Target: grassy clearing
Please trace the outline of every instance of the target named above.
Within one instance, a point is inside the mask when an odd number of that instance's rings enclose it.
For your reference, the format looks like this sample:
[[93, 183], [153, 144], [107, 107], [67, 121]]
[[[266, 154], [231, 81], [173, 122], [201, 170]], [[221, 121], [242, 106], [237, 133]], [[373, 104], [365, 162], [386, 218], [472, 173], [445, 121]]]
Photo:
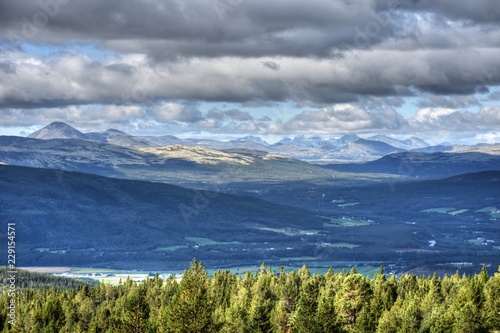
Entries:
[[257, 227], [256, 229], [264, 231], [268, 231], [283, 234], [288, 236], [307, 235], [316, 235], [320, 232], [317, 230], [303, 230], [292, 228], [275, 228], [261, 227]]
[[447, 214], [451, 212], [457, 211], [457, 209], [452, 207], [442, 207], [438, 208], [433, 208], [422, 210], [421, 211], [421, 212], [432, 213], [436, 213]]
[[480, 238], [482, 239], [472, 239], [468, 240], [468, 242], [474, 245], [478, 245], [478, 246], [483, 244], [484, 243], [484, 239]]
[[360, 202], [348, 202], [346, 203], [338, 204], [338, 206], [343, 208], [348, 207], [354, 206], [360, 204]]
[[331, 244], [322, 244], [321, 246], [327, 247], [338, 248], [347, 248], [352, 249], [362, 246], [360, 245], [349, 243], [333, 243]]
[[30, 272], [43, 273], [48, 273], [52, 274], [59, 273], [57, 274], [68, 272], [71, 270], [71, 267], [17, 267], [20, 269], [25, 270]]
[[46, 252], [54, 254], [64, 254], [68, 251], [65, 249], [58, 249], [40, 248], [35, 248], [35, 251], [40, 252]]
[[159, 247], [154, 250], [155, 251], [159, 252], [166, 251], [175, 251], [179, 249], [186, 248], [188, 247], [184, 245], [177, 245], [175, 246], [163, 247]]
[[[285, 265], [275, 265], [271, 266], [273, 272], [278, 272], [282, 266], [286, 272], [296, 271], [306, 264], [312, 274], [324, 274], [332, 267], [336, 273], [344, 270], [349, 271], [352, 267], [356, 267], [358, 273], [371, 277], [378, 273], [380, 265], [379, 263], [361, 262], [336, 261], [326, 262], [317, 261], [318, 257], [307, 256], [299, 257], [281, 258], [279, 262], [288, 263]], [[69, 273], [77, 275], [90, 274], [102, 274], [102, 276], [92, 276], [87, 278], [117, 286], [121, 279], [122, 283], [128, 277], [135, 281], [143, 281], [151, 272], [156, 273], [155, 271], [128, 271], [103, 268], [81, 267], [75, 267], [71, 268], [58, 268], [57, 273], [61, 273], [70, 271]], [[226, 270], [237, 275], [245, 275], [247, 271], [256, 274], [259, 270], [261, 265], [254, 265], [250, 266], [242, 266], [227, 268], [207, 268], [208, 275], [212, 276], [219, 270]], [[179, 279], [183, 272], [182, 270], [174, 270], [167, 272], [157, 272], [161, 275], [174, 275]], [[53, 267], [46, 267], [51, 272], [56, 272]], [[103, 276], [108, 274], [113, 274], [116, 276]]]
[[112, 269], [104, 268], [81, 267], [72, 267], [70, 273], [73, 274], [101, 274], [121, 274], [125, 273], [125, 271]]
[[460, 209], [462, 210], [457, 210], [449, 212], [448, 214], [455, 216], [456, 215], [461, 214], [465, 212], [469, 211], [469, 209]]
[[320, 217], [325, 218], [329, 220], [330, 221], [322, 226], [327, 227], [353, 227], [366, 226], [370, 225], [370, 222], [366, 220], [358, 218], [352, 217], [343, 217], [339, 218], [333, 217], [319, 216]]
[[490, 206], [486, 207], [485, 207], [479, 210], [474, 211], [476, 212], [489, 214], [492, 218], [498, 219], [499, 217], [500, 219], [500, 211], [498, 208]]

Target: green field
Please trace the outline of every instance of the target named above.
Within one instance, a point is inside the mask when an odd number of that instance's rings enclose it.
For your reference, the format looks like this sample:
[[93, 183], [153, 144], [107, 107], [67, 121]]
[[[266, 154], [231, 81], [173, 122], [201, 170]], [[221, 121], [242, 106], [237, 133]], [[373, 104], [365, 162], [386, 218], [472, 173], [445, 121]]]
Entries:
[[421, 212], [430, 213], [434, 213], [447, 214], [455, 216], [466, 212], [470, 210], [468, 209], [459, 209], [452, 207], [442, 207], [438, 208], [433, 208], [422, 210], [421, 211]]
[[485, 213], [489, 214], [492, 218], [496, 218], [494, 219], [500, 218], [500, 211], [495, 207], [488, 206], [488, 207], [483, 208], [479, 210], [476, 210], [476, 212]]
[[288, 236], [307, 235], [316, 235], [320, 232], [317, 230], [302, 230], [294, 228], [276, 228], [262, 227], [258, 227], [254, 229], [256, 229], [264, 231], [269, 231], [271, 232], [283, 234]]
[[35, 251], [40, 252], [46, 252], [54, 254], [64, 254], [68, 251], [65, 249], [58, 249], [40, 248], [35, 248]]
[[471, 239], [469, 240], [468, 241], [468, 242], [474, 245], [482, 245], [484, 243], [484, 239]]
[[462, 210], [457, 210], [449, 212], [448, 214], [456, 216], [455, 215], [461, 214], [465, 212], [469, 211], [469, 209], [460, 209]]
[[154, 250], [155, 251], [175, 251], [179, 249], [186, 248], [187, 248], [187, 246], [181, 245], [177, 245], [175, 246], [163, 247], [159, 247]]
[[360, 247], [360, 245], [348, 243], [332, 243], [334, 244], [329, 244], [323, 245], [321, 246], [336, 248], [347, 248], [351, 249], [355, 248]]
[[348, 207], [354, 206], [360, 204], [360, 202], [346, 202], [348, 203], [343, 203], [338, 205], [338, 206], [343, 208]]
[[[349, 271], [352, 267], [356, 267], [357, 272], [370, 277], [379, 272], [380, 267], [380, 263], [349, 261], [329, 261], [325, 262], [317, 261], [318, 257], [309, 256], [297, 257], [282, 258], [278, 259], [286, 265], [277, 265], [271, 266], [272, 271], [279, 272], [282, 266], [286, 272], [296, 271], [306, 264], [312, 274], [325, 274], [331, 267], [336, 273], [344, 270]], [[101, 274], [103, 275], [112, 274], [116, 276], [89, 276], [88, 278], [104, 283], [116, 285], [128, 277], [135, 281], [141, 281], [145, 279], [147, 275], [155, 274], [155, 271], [148, 271], [120, 270], [105, 268], [81, 267], [72, 267], [70, 273], [73, 274]], [[260, 264], [256, 265], [250, 265], [227, 268], [207, 268], [208, 275], [213, 276], [218, 270], [225, 270], [238, 275], [243, 275], [247, 272], [256, 273], [260, 270]], [[178, 277], [183, 274], [183, 270], [173, 270], [171, 271], [160, 271], [158, 274], [174, 275]], [[347, 246], [351, 246], [355, 244], [341, 243], [331, 245]]]
[[322, 225], [325, 227], [353, 227], [366, 226], [371, 225], [369, 224], [371, 223], [366, 220], [358, 218], [352, 217], [344, 217], [340, 218], [334, 217], [318, 216], [329, 220], [329, 222]]
[[433, 208], [422, 210], [420, 211], [422, 212], [431, 213], [435, 213], [448, 214], [451, 212], [457, 211], [457, 209], [452, 207], [442, 207], [438, 208]]

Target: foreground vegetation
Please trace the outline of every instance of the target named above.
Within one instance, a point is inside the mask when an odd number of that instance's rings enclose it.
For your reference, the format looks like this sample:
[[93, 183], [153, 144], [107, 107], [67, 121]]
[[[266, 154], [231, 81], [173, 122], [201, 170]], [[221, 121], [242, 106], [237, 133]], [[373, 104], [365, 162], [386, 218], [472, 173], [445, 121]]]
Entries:
[[418, 277], [414, 275], [404, 275], [398, 279], [393, 276], [387, 277], [383, 270], [371, 280], [353, 270], [334, 274], [333, 270], [323, 275], [312, 275], [305, 266], [297, 272], [275, 274], [263, 265], [256, 275], [248, 273], [242, 278], [226, 271], [219, 271], [210, 278], [202, 263], [193, 261], [189, 269], [185, 271], [181, 280], [170, 278], [164, 281], [157, 276], [139, 284], [128, 279], [118, 286], [103, 284], [93, 287], [86, 285], [67, 290], [53, 288], [40, 290], [22, 289], [16, 297], [16, 320], [14, 325], [8, 324], [7, 307], [9, 299], [5, 291], [0, 297], [0, 328], [2, 332], [228, 332], [482, 332], [493, 332], [500, 329], [500, 272], [489, 278], [485, 269], [473, 276]]

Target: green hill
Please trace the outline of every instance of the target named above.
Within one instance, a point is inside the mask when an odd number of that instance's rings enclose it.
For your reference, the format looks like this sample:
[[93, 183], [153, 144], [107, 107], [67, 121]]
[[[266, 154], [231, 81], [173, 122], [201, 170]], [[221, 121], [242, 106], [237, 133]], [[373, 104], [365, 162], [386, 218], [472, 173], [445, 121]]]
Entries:
[[[106, 265], [129, 266], [135, 268], [157, 266], [158, 262], [167, 267], [167, 262], [190, 261], [200, 246], [229, 245], [239, 248], [263, 246], [265, 242], [275, 242], [284, 237], [280, 234], [268, 231], [281, 228], [288, 228], [292, 230], [321, 228], [323, 221], [313, 214], [303, 210], [270, 203], [250, 197], [237, 196], [213, 192], [189, 190], [174, 185], [107, 178], [86, 174], [31, 168], [0, 165], [0, 215], [2, 222], [15, 221], [17, 230], [18, 265]], [[242, 250], [228, 251], [212, 256], [227, 259], [238, 257], [256, 257]], [[201, 239], [208, 239], [213, 242], [205, 242]]]

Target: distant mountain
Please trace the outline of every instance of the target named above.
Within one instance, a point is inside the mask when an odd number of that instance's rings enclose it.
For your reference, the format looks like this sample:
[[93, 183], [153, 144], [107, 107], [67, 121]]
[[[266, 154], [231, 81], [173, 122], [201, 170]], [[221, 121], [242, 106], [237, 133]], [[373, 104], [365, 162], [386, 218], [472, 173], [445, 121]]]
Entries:
[[412, 149], [419, 148], [423, 148], [431, 146], [426, 142], [423, 140], [416, 137], [412, 137], [403, 141], [409, 148], [411, 147]]
[[283, 139], [273, 144], [272, 146], [278, 146], [292, 142], [292, 139], [290, 138], [283, 138]]
[[164, 135], [162, 136], [141, 136], [140, 138], [143, 140], [147, 141], [150, 145], [157, 146], [164, 146], [172, 144], [187, 144], [185, 140], [183, 140], [171, 135]]
[[361, 138], [355, 134], [349, 134], [343, 136], [339, 138], [323, 139], [322, 137], [317, 136], [307, 137], [303, 135], [297, 136], [294, 139], [286, 138], [273, 145], [277, 146], [285, 144], [292, 144], [303, 147], [312, 148], [318, 148], [326, 145], [339, 146], [343, 146], [349, 143], [354, 142]]
[[453, 149], [453, 152], [472, 153], [480, 153], [500, 156], [500, 144], [476, 144], [478, 145], [470, 146], [465, 146], [459, 147], [455, 146]]
[[440, 144], [442, 145], [430, 146], [421, 148], [413, 149], [412, 148], [411, 152], [430, 153], [449, 152], [451, 152], [456, 149], [456, 147], [452, 145]]
[[409, 138], [405, 140], [400, 140], [389, 137], [385, 135], [377, 135], [368, 138], [368, 140], [375, 141], [383, 142], [397, 148], [402, 149], [408, 150], [429, 147], [429, 144], [422, 140], [418, 138], [414, 137]]
[[102, 134], [106, 141], [105, 142], [116, 145], [128, 147], [149, 146], [152, 144], [147, 140], [140, 137], [130, 135], [127, 133], [114, 129], [109, 129]]
[[[500, 146], [496, 146], [497, 155], [480, 152], [466, 152], [452, 153], [448, 152], [428, 153], [404, 152], [388, 155], [374, 161], [364, 163], [336, 164], [325, 165], [322, 167], [343, 172], [372, 173], [385, 173], [399, 175], [404, 177], [419, 178], [439, 178], [452, 176], [466, 173], [495, 170], [500, 170]], [[489, 150], [495, 150], [491, 146]]]
[[67, 124], [63, 122], [54, 122], [52, 123], [37, 131], [36, 131], [28, 136], [29, 138], [44, 139], [83, 139], [83, 140], [87, 139], [86, 135]]
[[265, 141], [259, 137], [253, 136], [247, 136], [245, 137], [229, 141], [232, 142], [251, 142], [256, 143], [263, 146], [269, 146], [269, 144]]
[[330, 173], [324, 169], [307, 163], [277, 154], [244, 149], [223, 151], [199, 146], [172, 145], [164, 146], [127, 147], [94, 141], [73, 139], [64, 139], [42, 140], [29, 138], [0, 136], [0, 163], [31, 167], [77, 171], [113, 177], [166, 182], [183, 185], [204, 183], [215, 184], [234, 182], [291, 181], [331, 178]]
[[341, 160], [342, 159], [348, 161], [348, 160], [355, 161], [360, 161], [373, 159], [378, 156], [379, 157], [386, 156], [386, 155], [403, 151], [388, 144], [382, 142], [362, 139], [358, 139], [347, 144], [336, 151], [337, 159]]
[[349, 135], [345, 135], [334, 141], [336, 146], [341, 146], [354, 142], [358, 141], [361, 138], [355, 134], [347, 134]]
[[324, 140], [322, 138], [318, 137], [312, 137], [308, 138], [303, 135], [299, 135], [301, 136], [297, 136], [290, 141], [289, 144], [292, 144], [297, 146], [302, 147], [312, 148], [321, 146], [324, 144]]
[[206, 148], [218, 150], [245, 149], [259, 151], [286, 156], [308, 162], [315, 163], [342, 163], [374, 161], [388, 154], [406, 151], [420, 153], [455, 152], [465, 152], [470, 148], [472, 152], [484, 149], [479, 145], [473, 147], [443, 144], [436, 146], [430, 146], [424, 141], [416, 137], [412, 137], [404, 140], [398, 140], [385, 135], [373, 136], [367, 139], [361, 139], [357, 134], [350, 134], [337, 138], [324, 139], [318, 136], [306, 136], [302, 135], [291, 138], [285, 138], [271, 145], [257, 136], [248, 136], [228, 141], [222, 141], [211, 139], [196, 139], [192, 138], [182, 139], [171, 135], [157, 136], [136, 136], [114, 129], [110, 129], [104, 132], [83, 133], [62, 122], [54, 122], [42, 129], [31, 134], [28, 138], [46, 139], [77, 139], [94, 141], [132, 148], [160, 147], [175, 144], [186, 146], [201, 146]]

